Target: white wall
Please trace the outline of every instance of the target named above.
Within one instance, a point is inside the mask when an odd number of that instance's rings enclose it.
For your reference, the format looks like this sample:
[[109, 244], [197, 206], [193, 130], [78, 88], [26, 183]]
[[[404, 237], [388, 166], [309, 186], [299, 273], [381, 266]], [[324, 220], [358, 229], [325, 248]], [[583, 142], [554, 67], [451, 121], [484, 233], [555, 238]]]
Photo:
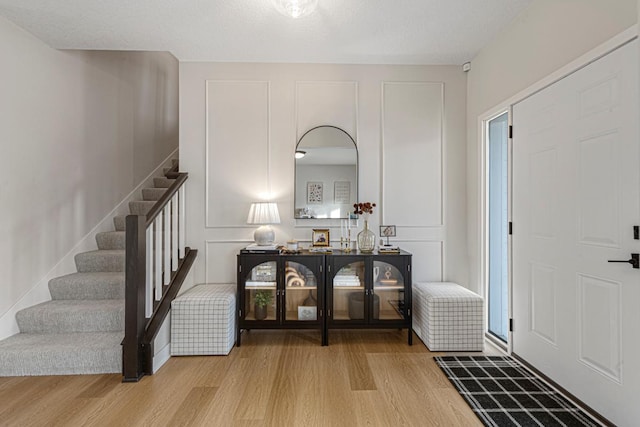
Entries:
[[636, 23], [638, 18], [637, 0], [536, 0], [471, 61], [471, 70], [468, 74], [467, 119], [467, 218], [470, 283], [471, 290], [480, 291], [479, 268], [480, 241], [479, 196], [481, 178], [479, 174], [479, 145], [478, 122], [479, 116], [600, 44]]
[[178, 129], [178, 62], [168, 53], [59, 51], [53, 49], [12, 23], [0, 17], [0, 52], [3, 58], [0, 73], [0, 140], [4, 171], [0, 175], [0, 264], [0, 319], [13, 322], [12, 312], [19, 306], [50, 298], [45, 285], [33, 290], [68, 252], [177, 147]]
[[376, 233], [380, 222], [397, 225], [397, 243], [414, 254], [413, 280], [453, 280], [467, 285], [465, 205], [466, 155], [465, 136], [466, 76], [458, 66], [378, 66], [277, 64], [180, 63], [180, 142], [181, 164], [190, 174], [187, 193], [189, 207], [187, 245], [200, 250], [195, 273], [195, 282], [236, 283], [236, 253], [252, 240], [254, 228], [245, 224], [250, 202], [270, 196], [278, 202], [282, 223], [275, 227], [277, 241], [284, 242], [292, 237], [309, 245], [312, 228], [331, 226], [332, 237], [339, 236], [339, 220], [294, 220], [294, 153], [297, 140], [310, 128], [320, 125], [332, 125], [342, 128], [355, 139], [359, 152], [359, 200], [378, 203], [371, 222]]

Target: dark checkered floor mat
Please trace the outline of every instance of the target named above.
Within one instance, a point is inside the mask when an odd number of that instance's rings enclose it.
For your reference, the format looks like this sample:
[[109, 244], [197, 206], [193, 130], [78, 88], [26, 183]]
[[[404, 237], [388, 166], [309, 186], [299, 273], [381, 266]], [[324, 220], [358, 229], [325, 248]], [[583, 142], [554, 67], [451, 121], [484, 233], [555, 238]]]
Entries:
[[549, 386], [518, 362], [510, 357], [488, 356], [448, 356], [434, 358], [454, 386], [485, 425], [502, 427], [511, 426], [568, 426], [602, 426], [583, 411]]

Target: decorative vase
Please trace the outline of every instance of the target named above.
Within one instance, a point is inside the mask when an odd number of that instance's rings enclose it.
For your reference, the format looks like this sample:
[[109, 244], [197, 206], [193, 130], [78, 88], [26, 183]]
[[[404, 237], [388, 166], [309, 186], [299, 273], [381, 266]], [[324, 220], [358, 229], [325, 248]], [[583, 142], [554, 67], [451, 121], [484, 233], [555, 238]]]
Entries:
[[357, 236], [357, 242], [359, 251], [363, 253], [370, 253], [374, 251], [375, 245], [375, 234], [369, 230], [368, 224], [368, 220], [364, 219], [364, 228]]
[[260, 306], [256, 304], [254, 307], [255, 319], [258, 320], [264, 320], [267, 316], [267, 307], [266, 305], [262, 306]]

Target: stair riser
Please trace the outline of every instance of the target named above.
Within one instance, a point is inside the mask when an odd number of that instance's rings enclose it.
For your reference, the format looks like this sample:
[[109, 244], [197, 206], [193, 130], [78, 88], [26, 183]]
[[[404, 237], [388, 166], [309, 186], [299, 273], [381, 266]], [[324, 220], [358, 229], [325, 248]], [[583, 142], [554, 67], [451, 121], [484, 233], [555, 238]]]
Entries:
[[143, 200], [148, 201], [155, 201], [159, 200], [166, 191], [166, 189], [164, 188], [146, 188], [142, 190], [142, 192]]
[[118, 347], [99, 351], [82, 349], [54, 354], [49, 354], [45, 363], [40, 351], [34, 351], [27, 353], [23, 351], [8, 355], [0, 354], [0, 377], [29, 376], [72, 375], [113, 374], [122, 373], [122, 349]]
[[125, 248], [126, 237], [124, 232], [108, 232], [104, 233], [98, 233], [96, 236], [96, 241], [98, 249], [105, 250], [124, 250]]
[[50, 311], [40, 310], [36, 311], [27, 309], [16, 313], [16, 319], [19, 328], [22, 333], [50, 333], [54, 334], [80, 332], [103, 332], [120, 331], [124, 329], [124, 305], [121, 310], [115, 311], [98, 310], [88, 313], [85, 311], [73, 311], [63, 312], [55, 310]]
[[121, 283], [92, 283], [82, 284], [58, 282], [49, 282], [49, 288], [52, 300], [94, 300], [125, 299], [124, 277]]
[[129, 203], [129, 210], [132, 215], [147, 215], [147, 214], [155, 204], [155, 201], [134, 201]]
[[117, 216], [113, 218], [114, 226], [116, 231], [125, 231], [126, 221], [126, 217], [124, 216]]
[[163, 178], [154, 178], [154, 187], [161, 188], [167, 188], [171, 186], [175, 181], [175, 179], [169, 179], [165, 178], [161, 177]]
[[122, 373], [122, 350], [120, 345], [124, 332], [110, 332], [108, 333], [71, 334], [54, 335], [18, 334], [0, 342], [0, 376], [71, 375], [117, 373]]
[[125, 254], [123, 250], [118, 254], [102, 254], [93, 252], [91, 253], [82, 253], [75, 256], [76, 265], [78, 272], [123, 272], [125, 268]]

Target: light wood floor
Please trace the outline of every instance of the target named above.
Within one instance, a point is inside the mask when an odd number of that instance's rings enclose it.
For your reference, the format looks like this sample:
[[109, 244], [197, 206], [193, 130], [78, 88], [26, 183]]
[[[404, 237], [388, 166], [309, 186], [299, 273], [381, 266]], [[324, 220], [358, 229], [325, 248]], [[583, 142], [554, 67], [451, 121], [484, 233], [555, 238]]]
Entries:
[[122, 384], [120, 375], [110, 375], [0, 378], [0, 426], [7, 426], [345, 426], [482, 426], [479, 421], [433, 361], [433, 356], [444, 353], [431, 353], [415, 335], [414, 346], [406, 345], [406, 331], [389, 330], [375, 331], [366, 330], [330, 331], [330, 346], [321, 347], [319, 333], [314, 331], [252, 331], [243, 333], [242, 347], [233, 349], [229, 356], [189, 357], [173, 357], [154, 375], [143, 378], [139, 383]]

